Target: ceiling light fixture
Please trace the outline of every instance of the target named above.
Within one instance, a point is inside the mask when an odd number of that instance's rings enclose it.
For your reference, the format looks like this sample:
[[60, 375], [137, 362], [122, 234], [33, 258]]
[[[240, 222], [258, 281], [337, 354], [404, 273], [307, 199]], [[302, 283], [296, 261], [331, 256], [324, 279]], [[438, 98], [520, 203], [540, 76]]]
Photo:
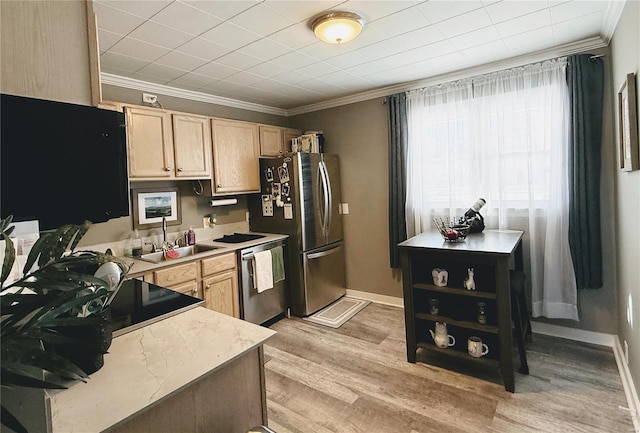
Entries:
[[353, 40], [361, 31], [364, 25], [364, 20], [357, 14], [349, 12], [332, 12], [319, 17], [312, 23], [312, 28], [316, 36], [324, 42], [338, 44], [347, 42]]

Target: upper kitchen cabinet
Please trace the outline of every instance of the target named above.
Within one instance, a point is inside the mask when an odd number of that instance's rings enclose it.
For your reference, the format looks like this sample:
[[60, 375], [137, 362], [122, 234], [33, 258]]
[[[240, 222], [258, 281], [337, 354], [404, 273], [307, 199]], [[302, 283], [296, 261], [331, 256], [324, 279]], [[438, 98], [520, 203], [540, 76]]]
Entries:
[[131, 180], [145, 180], [179, 178], [190, 179], [197, 179], [211, 177], [211, 131], [208, 117], [173, 112], [152, 108], [126, 106], [125, 110], [127, 122], [127, 130], [129, 165], [129, 175]]
[[216, 118], [213, 118], [212, 123], [214, 172], [213, 185], [213, 193], [218, 194], [260, 192], [259, 162], [260, 151], [258, 125], [254, 123]]
[[211, 176], [211, 129], [208, 117], [180, 114], [172, 114], [174, 152], [176, 168], [175, 177], [198, 178], [205, 178]]
[[284, 144], [283, 142], [284, 152], [291, 152], [291, 143], [292, 139], [298, 137], [302, 134], [302, 130], [287, 128], [283, 128]]
[[284, 153], [291, 151], [291, 139], [300, 135], [302, 131], [293, 129], [269, 125], [259, 125], [260, 141], [260, 156], [278, 156]]
[[127, 139], [130, 180], [153, 178], [174, 178], [174, 164], [173, 145], [171, 125], [171, 116], [169, 112], [163, 110], [135, 107], [125, 107]]

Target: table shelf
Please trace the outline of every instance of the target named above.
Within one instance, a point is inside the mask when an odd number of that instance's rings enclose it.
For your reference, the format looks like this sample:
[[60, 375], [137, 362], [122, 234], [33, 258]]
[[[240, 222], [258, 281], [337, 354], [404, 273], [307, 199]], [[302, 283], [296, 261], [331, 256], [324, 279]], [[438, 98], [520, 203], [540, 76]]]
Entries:
[[467, 362], [479, 364], [491, 368], [500, 368], [500, 363], [498, 360], [484, 357], [478, 358], [473, 357], [466, 353], [448, 348], [440, 348], [430, 343], [418, 342], [417, 347], [427, 351], [435, 353]]
[[[513, 262], [516, 270], [522, 270], [523, 265], [522, 246], [522, 231], [504, 230], [486, 230], [482, 233], [471, 234], [462, 242], [454, 244], [443, 242], [439, 232], [424, 232], [398, 245], [401, 255], [405, 317], [407, 356], [408, 362], [416, 362], [418, 349], [440, 356], [466, 361], [473, 365], [492, 367], [500, 370], [506, 391], [515, 391], [513, 359], [510, 282], [509, 271]], [[456, 339], [455, 347], [439, 348], [430, 341], [425, 341], [433, 327], [433, 322], [445, 322], [450, 332]], [[489, 348], [489, 355], [479, 358], [471, 357], [466, 351], [467, 338], [478, 335]], [[432, 269], [448, 270], [448, 281], [453, 287], [431, 285]], [[487, 316], [490, 320], [489, 324], [477, 324], [477, 310], [472, 307], [478, 301], [486, 301]], [[467, 290], [461, 285], [471, 267], [475, 269], [475, 284], [481, 290]], [[435, 315], [428, 313], [430, 297], [440, 300], [439, 314]]]
[[421, 290], [424, 290], [449, 294], [453, 294], [459, 296], [464, 296], [485, 299], [495, 300], [497, 296], [496, 297], [496, 293], [473, 290], [469, 290], [449, 287], [443, 286], [445, 287], [422, 283], [414, 283], [414, 288]]
[[437, 322], [444, 322], [448, 325], [490, 333], [494, 334], [498, 334], [498, 326], [485, 325], [474, 322], [468, 321], [464, 321], [456, 320], [452, 318], [446, 316], [438, 315], [433, 315], [419, 312], [414, 315], [419, 319], [426, 320]]

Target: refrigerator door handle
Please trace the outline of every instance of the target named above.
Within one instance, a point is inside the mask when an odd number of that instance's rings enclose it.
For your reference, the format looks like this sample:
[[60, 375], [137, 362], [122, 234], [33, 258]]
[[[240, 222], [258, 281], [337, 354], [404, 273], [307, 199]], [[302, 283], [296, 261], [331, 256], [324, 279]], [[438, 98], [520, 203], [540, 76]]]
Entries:
[[337, 252], [343, 246], [341, 245], [336, 246], [336, 247], [326, 250], [315, 253], [311, 253], [307, 254], [307, 259], [311, 260], [327, 256]]
[[323, 231], [326, 239], [328, 238], [331, 224], [331, 216], [332, 202], [331, 187], [327, 169], [324, 161], [320, 161], [319, 166], [321, 171], [321, 175], [323, 187], [324, 205]]

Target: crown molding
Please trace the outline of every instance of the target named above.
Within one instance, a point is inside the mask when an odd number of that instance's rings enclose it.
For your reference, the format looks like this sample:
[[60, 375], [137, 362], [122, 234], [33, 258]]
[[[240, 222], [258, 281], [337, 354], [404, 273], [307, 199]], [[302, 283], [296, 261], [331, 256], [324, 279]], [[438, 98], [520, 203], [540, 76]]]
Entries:
[[409, 82], [402, 83], [344, 97], [287, 110], [287, 115], [290, 116], [327, 109], [349, 104], [388, 96], [392, 94], [416, 89], [427, 86], [467, 78], [500, 70], [521, 66], [554, 58], [561, 57], [605, 47], [609, 44], [600, 37], [594, 37], [581, 41], [562, 45], [548, 49], [468, 68]]
[[163, 95], [201, 102], [214, 104], [247, 110], [288, 117], [287, 110], [279, 108], [237, 100], [194, 91], [187, 90], [139, 80], [106, 73], [101, 73], [101, 83], [137, 90], [159, 93]]
[[[223, 97], [156, 84], [106, 73], [101, 73], [102, 83], [143, 91], [156, 92], [165, 95], [191, 100], [287, 117], [328, 109], [387, 96], [392, 94], [411, 90], [427, 86], [493, 72], [559, 57], [582, 53], [591, 50], [605, 48], [608, 44], [611, 36], [598, 37], [588, 39], [498, 61], [422, 79], [379, 88], [373, 90], [286, 110], [280, 108], [251, 103]], [[607, 13], [607, 18], [611, 16], [611, 20], [607, 20], [607, 30], [612, 34], [622, 11], [625, 0], [613, 1]]]
[[622, 14], [625, 5], [627, 0], [615, 0], [610, 2], [607, 9], [602, 27], [601, 35], [606, 44], [609, 44], [613, 36], [616, 27]]

